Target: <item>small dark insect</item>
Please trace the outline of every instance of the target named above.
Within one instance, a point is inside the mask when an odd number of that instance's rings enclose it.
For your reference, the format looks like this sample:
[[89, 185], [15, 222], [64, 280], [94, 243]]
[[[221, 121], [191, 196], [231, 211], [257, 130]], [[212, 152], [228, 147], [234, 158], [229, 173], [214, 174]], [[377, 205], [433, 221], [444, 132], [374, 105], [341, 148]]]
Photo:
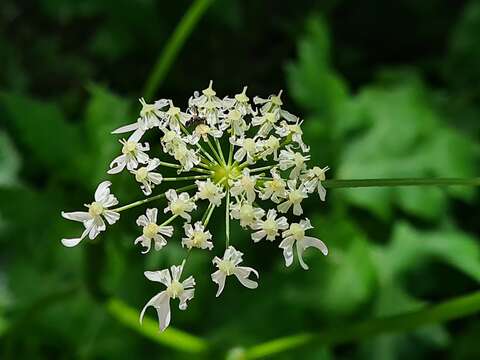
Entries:
[[187, 121], [186, 126], [191, 126], [191, 125], [195, 126], [206, 123], [206, 118], [203, 117], [198, 114], [198, 108], [195, 106], [190, 106], [187, 111], [191, 116], [192, 114], [192, 116], [188, 122]]

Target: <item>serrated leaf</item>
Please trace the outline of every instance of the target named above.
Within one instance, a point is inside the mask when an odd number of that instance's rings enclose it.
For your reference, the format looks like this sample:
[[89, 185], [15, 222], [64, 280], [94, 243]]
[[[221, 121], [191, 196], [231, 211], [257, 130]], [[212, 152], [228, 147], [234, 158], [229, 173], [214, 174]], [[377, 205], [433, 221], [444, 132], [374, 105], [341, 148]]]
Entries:
[[[428, 93], [420, 81], [413, 79], [386, 88], [378, 86], [368, 87], [352, 100], [357, 113], [351, 120], [350, 127], [342, 127], [345, 131], [343, 135], [344, 145], [337, 174], [338, 178], [390, 178], [413, 177], [475, 177], [475, 161], [477, 150], [473, 142], [466, 136], [449, 127], [428, 100]], [[446, 211], [448, 194], [468, 198], [472, 195], [472, 189], [464, 188], [449, 188], [445, 190], [437, 188], [413, 188], [402, 187], [382, 189], [352, 189], [343, 191], [346, 199], [356, 205], [370, 210], [380, 217], [388, 218], [396, 206], [413, 215], [430, 219], [439, 218]], [[355, 136], [349, 132], [357, 120], [358, 124]]]

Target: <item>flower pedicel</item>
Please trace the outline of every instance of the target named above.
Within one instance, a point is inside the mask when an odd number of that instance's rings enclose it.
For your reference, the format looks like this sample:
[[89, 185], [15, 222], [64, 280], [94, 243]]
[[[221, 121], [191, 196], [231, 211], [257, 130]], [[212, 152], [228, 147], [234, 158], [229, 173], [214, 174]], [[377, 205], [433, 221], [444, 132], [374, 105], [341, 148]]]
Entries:
[[[327, 256], [328, 250], [323, 241], [306, 235], [306, 231], [312, 229], [309, 219], [303, 217], [289, 223], [287, 217], [297, 217], [303, 214], [301, 202], [316, 191], [321, 200], [325, 200], [326, 191], [322, 184], [328, 167], [308, 168], [309, 148], [302, 140], [301, 120], [282, 108], [281, 92], [266, 99], [255, 97], [252, 104], [246, 93], [247, 87], [233, 97], [218, 98], [211, 84], [200, 93], [195, 92], [188, 102], [188, 107], [184, 112], [169, 99], [161, 99], [150, 105], [141, 99], [142, 110], [136, 122], [114, 130], [113, 134], [121, 134], [121, 154], [112, 161], [108, 174], [130, 172], [145, 195], [151, 195], [156, 188], [177, 181], [188, 185], [180, 187], [168, 187], [158, 194], [130, 204], [114, 208], [119, 202], [110, 192], [111, 182], [105, 181], [98, 186], [92, 203], [85, 205], [89, 211], [62, 213], [63, 218], [81, 222], [85, 229], [79, 238], [61, 240], [66, 247], [76, 246], [86, 237], [93, 238], [120, 219], [120, 212], [155, 200], [166, 199], [164, 209], [150, 208], [136, 220], [141, 232], [133, 242], [142, 246], [141, 252], [162, 251], [175, 230], [182, 232], [182, 246], [188, 251], [208, 251], [224, 257], [212, 256], [214, 268], [210, 277], [218, 286], [217, 297], [223, 290], [227, 277], [233, 274], [243, 286], [254, 290], [258, 285], [251, 275], [258, 279], [259, 274], [255, 269], [239, 265], [243, 260], [243, 253], [230, 244], [230, 221], [237, 220], [243, 228], [250, 230], [253, 242], [265, 241], [276, 242], [283, 251], [286, 267], [293, 263], [295, 251], [302, 268], [309, 269], [301, 256], [307, 247], [315, 247]], [[142, 310], [140, 321], [149, 305], [157, 310], [160, 329], [164, 330], [170, 323], [170, 300], [179, 299], [179, 307], [183, 311], [194, 295], [195, 280], [192, 276], [180, 281], [186, 260], [187, 255], [181, 265], [157, 271], [146, 271], [145, 275], [149, 280], [162, 283], [166, 288], [151, 299]], [[224, 211], [219, 208], [225, 209], [225, 243], [216, 241], [208, 229], [208, 223], [214, 211]], [[157, 131], [161, 143], [151, 145], [141, 140], [148, 131]], [[155, 147], [171, 159], [168, 163], [150, 155]], [[175, 169], [179, 177], [166, 177], [164, 168]], [[204, 202], [207, 211], [198, 215], [197, 204]], [[176, 218], [183, 226], [170, 225]], [[165, 213], [165, 220], [159, 219]]]

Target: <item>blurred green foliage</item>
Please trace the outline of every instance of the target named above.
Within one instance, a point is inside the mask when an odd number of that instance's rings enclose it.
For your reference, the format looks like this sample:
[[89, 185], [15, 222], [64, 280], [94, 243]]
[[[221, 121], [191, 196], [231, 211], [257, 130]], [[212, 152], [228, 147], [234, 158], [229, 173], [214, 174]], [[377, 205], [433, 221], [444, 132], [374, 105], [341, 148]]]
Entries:
[[[0, 230], [0, 358], [106, 358], [125, 359], [150, 356], [177, 360], [196, 356], [182, 352], [182, 332], [157, 342], [135, 330], [132, 309], [139, 309], [158, 290], [143, 278], [143, 270], [163, 268], [182, 258], [183, 251], [176, 236], [163, 251], [142, 257], [132, 243], [138, 231], [134, 221], [141, 211], [133, 210], [99, 239], [73, 249], [61, 247], [60, 238], [77, 232], [79, 227], [61, 219], [60, 210], [76, 209], [88, 200], [120, 146], [109, 131], [133, 120], [140, 107], [137, 102], [158, 56], [190, 2], [41, 0], [26, 3], [7, 0], [0, 2]], [[304, 118], [305, 140], [312, 148], [312, 163], [331, 166], [330, 178], [423, 177], [474, 177], [479, 171], [480, 107], [480, 2], [474, 1], [443, 2], [439, 0], [386, 2], [341, 0], [280, 2], [214, 1], [188, 39], [155, 95], [184, 104], [187, 97], [213, 79], [220, 94], [231, 94], [249, 84], [249, 92], [267, 95], [284, 87], [288, 109]], [[329, 191], [325, 205], [312, 200], [305, 207], [318, 235], [329, 245], [330, 255], [324, 258], [312, 251], [306, 254], [311, 270], [285, 269], [280, 250], [266, 243], [253, 246], [246, 232], [234, 227], [232, 242], [246, 251], [248, 264], [261, 271], [260, 288], [251, 292], [231, 282], [218, 300], [209, 277], [211, 267], [209, 255], [193, 253], [187, 269], [197, 277], [196, 295], [187, 312], [173, 310], [174, 326], [205, 340], [212, 349], [209, 358], [222, 358], [231, 348], [230, 358], [241, 359], [245, 347], [294, 333], [321, 332], [334, 326], [406, 312], [478, 289], [480, 278], [480, 253], [477, 190], [425, 188], [340, 189]], [[408, 333], [386, 334], [329, 349], [313, 344], [275, 355], [275, 359], [363, 359], [438, 358], [462, 360], [480, 358], [478, 315], [443, 325], [429, 325]], [[113, 189], [123, 204], [143, 196], [128, 176], [116, 177]], [[222, 219], [212, 227], [222, 238]], [[185, 335], [185, 348], [199, 343]], [[111, 296], [122, 300], [107, 305], [103, 301]], [[162, 346], [170, 341], [176, 344], [173, 348]]]

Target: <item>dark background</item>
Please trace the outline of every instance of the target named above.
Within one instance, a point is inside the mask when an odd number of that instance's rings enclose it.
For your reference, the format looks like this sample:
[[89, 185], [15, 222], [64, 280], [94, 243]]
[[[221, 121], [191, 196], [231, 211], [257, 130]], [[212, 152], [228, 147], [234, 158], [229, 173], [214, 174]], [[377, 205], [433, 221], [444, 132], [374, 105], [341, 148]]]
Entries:
[[[59, 211], [79, 209], [106, 176], [107, 165], [118, 151], [116, 139], [109, 134], [112, 129], [135, 120], [143, 90], [165, 43], [190, 5], [190, 1], [84, 1], [64, 0], [0, 1], [0, 359], [72, 358], [127, 359], [143, 357], [173, 359], [197, 357], [180, 350], [167, 347], [122, 324], [108, 306], [110, 298], [119, 299], [136, 311], [159, 289], [144, 279], [143, 270], [165, 268], [184, 256], [178, 240], [160, 252], [142, 256], [132, 244], [139, 231], [134, 222], [141, 209], [122, 214], [122, 220], [95, 241], [67, 250], [59, 240], [80, 230], [77, 225], [62, 219]], [[219, 95], [235, 94], [248, 84], [250, 95], [267, 96], [284, 88], [284, 107], [304, 118], [305, 141], [311, 145], [312, 163], [330, 166], [329, 178], [448, 177], [475, 177], [478, 173], [480, 125], [480, 1], [253, 1], [217, 0], [204, 13], [156, 91], [154, 98], [170, 98], [183, 107], [194, 90], [204, 89], [211, 78]], [[325, 258], [312, 250], [307, 252], [308, 273], [297, 266], [285, 269], [280, 249], [268, 243], [252, 244], [247, 233], [234, 226], [232, 242], [244, 250], [248, 264], [261, 271], [260, 288], [252, 292], [231, 281], [220, 298], [216, 300], [209, 257], [194, 253], [188, 270], [197, 278], [196, 296], [185, 313], [172, 306], [172, 326], [208, 340], [211, 358], [222, 358], [231, 348], [251, 346], [271, 339], [304, 332], [316, 333], [383, 316], [404, 313], [477, 290], [480, 279], [480, 253], [477, 190], [462, 187], [442, 188], [331, 189], [324, 204], [310, 199], [305, 207], [318, 236], [328, 244], [331, 254]], [[386, 333], [334, 347], [324, 347], [316, 341], [292, 351], [279, 352], [271, 358], [334, 359], [479, 359], [480, 317], [475, 315], [440, 325], [431, 325], [406, 333]], [[123, 204], [143, 196], [127, 175], [114, 178], [113, 190]], [[222, 219], [218, 220], [218, 238], [223, 233]]]

